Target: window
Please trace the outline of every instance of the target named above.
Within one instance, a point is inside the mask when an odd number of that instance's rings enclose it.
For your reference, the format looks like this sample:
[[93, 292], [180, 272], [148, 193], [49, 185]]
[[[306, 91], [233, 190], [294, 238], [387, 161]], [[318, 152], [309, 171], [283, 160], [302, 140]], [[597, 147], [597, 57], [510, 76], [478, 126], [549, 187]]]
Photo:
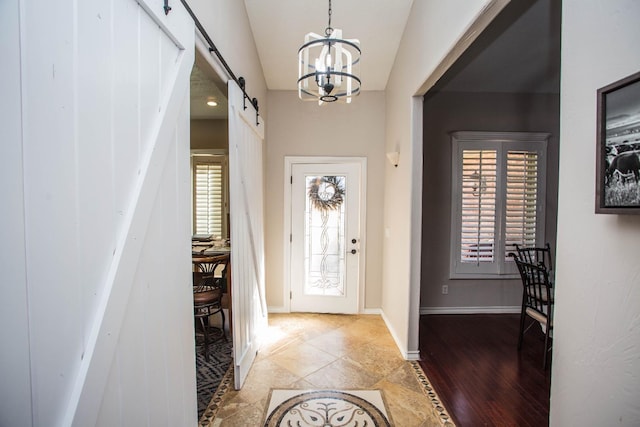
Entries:
[[452, 136], [452, 193], [451, 278], [498, 278], [517, 277], [516, 267], [508, 256], [509, 252], [515, 251], [514, 244], [530, 246], [543, 244], [544, 236], [546, 149], [548, 134], [540, 133], [484, 132], [455, 132]]
[[228, 208], [226, 184], [227, 178], [227, 157], [223, 155], [203, 154], [192, 154], [192, 169], [193, 185], [192, 189], [193, 211], [193, 233], [201, 235], [213, 235], [219, 238], [227, 238], [227, 220]]

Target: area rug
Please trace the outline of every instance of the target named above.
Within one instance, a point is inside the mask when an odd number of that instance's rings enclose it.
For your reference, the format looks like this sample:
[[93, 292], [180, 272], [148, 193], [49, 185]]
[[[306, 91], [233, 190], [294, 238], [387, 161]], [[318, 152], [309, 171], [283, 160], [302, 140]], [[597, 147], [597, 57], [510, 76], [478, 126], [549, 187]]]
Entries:
[[272, 389], [269, 398], [269, 404], [266, 411], [264, 427], [283, 427], [287, 426], [312, 427], [318, 426], [327, 427], [354, 427], [358, 426], [387, 427], [391, 426], [381, 390], [294, 390]]
[[198, 410], [198, 418], [202, 416], [209, 404], [215, 392], [221, 383], [232, 362], [232, 339], [225, 341], [220, 341], [210, 344], [209, 349], [209, 362], [206, 361], [201, 347], [196, 347], [196, 374], [197, 388]]

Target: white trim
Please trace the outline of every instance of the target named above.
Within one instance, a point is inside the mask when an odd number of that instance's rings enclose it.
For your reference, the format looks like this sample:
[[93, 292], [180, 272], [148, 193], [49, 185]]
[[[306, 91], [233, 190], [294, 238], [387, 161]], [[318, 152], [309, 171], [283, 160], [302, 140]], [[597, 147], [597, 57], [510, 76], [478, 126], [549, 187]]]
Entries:
[[196, 31], [195, 40], [195, 49], [199, 56], [203, 58], [207, 62], [211, 68], [222, 81], [226, 84], [231, 78], [231, 77], [226, 70], [216, 55], [212, 55], [209, 49], [208, 43], [200, 33], [199, 31]]
[[443, 56], [434, 69], [415, 94], [419, 95], [425, 95], [449, 69], [476, 39], [476, 38], [482, 34], [489, 25], [502, 10], [512, 0], [488, 0], [487, 3], [471, 21], [468, 27], [460, 35], [449, 51]]
[[283, 206], [284, 212], [283, 243], [284, 276], [283, 297], [285, 312], [290, 312], [291, 308], [290, 296], [291, 288], [290, 272], [291, 268], [290, 260], [291, 252], [291, 184], [292, 168], [294, 164], [334, 163], [334, 164], [357, 163], [360, 167], [360, 248], [357, 308], [360, 314], [364, 311], [366, 272], [366, 230], [367, 158], [363, 157], [310, 156], [285, 156], [284, 187], [284, 202]]
[[421, 360], [420, 355], [420, 351], [418, 350], [414, 351], [407, 351], [406, 355], [405, 356], [405, 360], [412, 361], [417, 361]]
[[[411, 100], [412, 125], [411, 130], [411, 172], [410, 239], [409, 246], [410, 256], [408, 316], [407, 349], [419, 350], [419, 316], [421, 285], [422, 245], [422, 225], [423, 215], [422, 211], [423, 177], [423, 147], [424, 143], [423, 132], [423, 113], [424, 97], [415, 95]], [[410, 358], [410, 354], [406, 355], [407, 360], [416, 360]]]
[[228, 158], [229, 150], [227, 149], [223, 149], [218, 148], [214, 149], [191, 149], [190, 152], [190, 157], [197, 156], [209, 155], [214, 156], [227, 156]]
[[282, 306], [268, 306], [267, 310], [269, 314], [274, 313], [288, 313], [290, 312], [286, 307]]
[[[402, 346], [402, 341], [399, 339], [397, 334], [390, 321], [382, 309], [380, 314], [385, 323], [385, 324], [395, 343], [402, 356], [406, 360], [414, 360], [409, 358], [411, 356], [410, 352]], [[419, 322], [419, 316], [418, 319]]]
[[420, 307], [420, 315], [431, 314], [518, 314], [522, 311], [520, 306], [479, 306], [475, 307]]
[[[365, 308], [359, 312], [359, 314], [368, 315], [382, 315], [382, 309], [380, 308]], [[284, 306], [269, 306], [268, 309], [268, 313], [290, 313], [290, 311]]]

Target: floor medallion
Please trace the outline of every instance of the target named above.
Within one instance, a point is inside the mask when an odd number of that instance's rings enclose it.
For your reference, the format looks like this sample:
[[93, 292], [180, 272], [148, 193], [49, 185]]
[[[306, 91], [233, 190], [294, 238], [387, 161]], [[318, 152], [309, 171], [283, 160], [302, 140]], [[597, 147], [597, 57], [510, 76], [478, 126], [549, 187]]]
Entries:
[[264, 426], [269, 427], [289, 426], [312, 427], [390, 427], [387, 414], [381, 392], [377, 390], [349, 390], [345, 391], [329, 390], [272, 390]]

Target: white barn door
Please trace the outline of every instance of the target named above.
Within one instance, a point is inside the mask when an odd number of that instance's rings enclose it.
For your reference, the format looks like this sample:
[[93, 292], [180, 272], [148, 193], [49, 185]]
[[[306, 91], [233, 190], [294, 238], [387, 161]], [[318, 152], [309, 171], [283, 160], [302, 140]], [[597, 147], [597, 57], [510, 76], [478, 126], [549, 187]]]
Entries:
[[[12, 55], [2, 58], [11, 71], [7, 77], [20, 89], [3, 92], [2, 105], [12, 105], [12, 125], [1, 145], [12, 152], [12, 207], [3, 218], [4, 227], [14, 228], [11, 251], [2, 251], [3, 261], [20, 267], [20, 274], [0, 273], [0, 300], [17, 308], [1, 323], [15, 330], [1, 329], [0, 388], [18, 396], [0, 406], [0, 426], [195, 426], [197, 421], [191, 278], [189, 156], [189, 77], [194, 59], [194, 24], [177, 0], [169, 16], [164, 13], [162, 0], [73, 0], [47, 1], [1, 0], [0, 12], [9, 14], [9, 25], [0, 27], [0, 40], [11, 31]], [[10, 354], [11, 375], [5, 375], [4, 354]], [[4, 343], [17, 343], [14, 349]]]
[[233, 328], [235, 389], [240, 389], [244, 382], [254, 360], [259, 347], [259, 338], [267, 327], [267, 312], [265, 296], [264, 249], [264, 196], [263, 155], [264, 123], [257, 124], [255, 111], [247, 99], [248, 108], [244, 111], [243, 102], [243, 93], [234, 81], [230, 79], [228, 92], [229, 102], [229, 171], [231, 238], [231, 284]]

